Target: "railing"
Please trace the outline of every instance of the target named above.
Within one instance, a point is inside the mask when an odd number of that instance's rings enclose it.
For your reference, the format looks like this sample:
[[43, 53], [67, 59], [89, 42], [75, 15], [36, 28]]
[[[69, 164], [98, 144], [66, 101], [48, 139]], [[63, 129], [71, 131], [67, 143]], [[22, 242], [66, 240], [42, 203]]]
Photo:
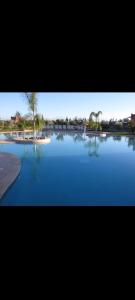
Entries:
[[42, 129], [45, 130], [82, 130], [83, 131], [84, 130], [84, 126], [82, 125], [60, 125], [54, 124], [56, 125], [47, 125]]

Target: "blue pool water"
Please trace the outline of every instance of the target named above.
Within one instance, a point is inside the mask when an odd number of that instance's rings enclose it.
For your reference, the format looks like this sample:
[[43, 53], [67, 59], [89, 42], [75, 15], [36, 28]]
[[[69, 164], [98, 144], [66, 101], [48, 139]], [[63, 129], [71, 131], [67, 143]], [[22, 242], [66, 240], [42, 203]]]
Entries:
[[79, 134], [72, 133], [68, 134], [52, 133], [50, 136], [51, 140], [50, 144], [45, 145], [19, 144], [10, 144], [0, 145], [0, 151], [16, 154], [21, 160], [22, 166], [20, 174], [14, 183], [0, 201], [0, 205], [4, 206], [19, 205], [135, 205], [135, 139], [124, 137], [119, 138], [111, 137], [104, 138], [98, 137], [90, 137]]

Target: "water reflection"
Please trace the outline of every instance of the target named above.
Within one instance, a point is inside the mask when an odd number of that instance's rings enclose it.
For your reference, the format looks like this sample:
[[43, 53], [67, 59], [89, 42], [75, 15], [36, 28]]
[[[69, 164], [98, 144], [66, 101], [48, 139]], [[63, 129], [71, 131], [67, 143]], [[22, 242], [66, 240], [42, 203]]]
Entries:
[[98, 139], [100, 142], [100, 143], [107, 142], [107, 141], [109, 137], [108, 136], [104, 137], [99, 136]]
[[64, 133], [59, 133], [57, 134], [56, 135], [56, 140], [59, 141], [63, 141], [64, 139]]
[[14, 136], [10, 133], [4, 133], [4, 138], [9, 139], [7, 140], [11, 140], [13, 137]]
[[22, 158], [23, 162], [26, 158], [31, 157], [32, 152], [33, 153], [33, 157], [37, 159], [38, 160], [40, 160], [42, 157], [44, 152], [43, 145], [37, 144], [30, 145], [26, 144], [24, 146], [24, 150]]
[[129, 137], [128, 140], [128, 147], [132, 147], [132, 150], [135, 151], [135, 138]]
[[89, 149], [88, 154], [90, 157], [95, 156], [95, 157], [99, 157], [99, 152], [98, 154], [99, 148], [100, 143], [98, 143], [96, 135], [95, 137], [89, 137], [89, 140], [85, 143], [85, 147], [87, 147]]
[[75, 134], [73, 135], [73, 139], [75, 143], [78, 142], [84, 142], [86, 139], [84, 134], [78, 133], [80, 134]]
[[[106, 143], [109, 139], [110, 141], [108, 148], [108, 149], [115, 146], [115, 141], [116, 143], [116, 147], [118, 147], [117, 142], [125, 143], [126, 146], [131, 148], [132, 151], [135, 151], [135, 137], [123, 136], [107, 136], [101, 136], [90, 133], [77, 132], [73, 131], [69, 132], [69, 131], [51, 131], [41, 132], [37, 134], [47, 137], [53, 137], [53, 140], [56, 141], [61, 142], [59, 146], [63, 147], [62, 142], [66, 143], [66, 141], [70, 136], [72, 141], [76, 144], [78, 144], [77, 147], [78, 147], [80, 142], [80, 147], [84, 146], [84, 147], [88, 149], [88, 153], [89, 157], [99, 157], [100, 153], [100, 148], [101, 144]], [[24, 151], [22, 159], [23, 160], [30, 158], [31, 156], [35, 158], [37, 162], [38, 163], [44, 155], [45, 149], [45, 145], [32, 145], [24, 144]], [[7, 140], [8, 139], [12, 139], [16, 133], [6, 133], [1, 137], [5, 136]], [[28, 132], [30, 133], [25, 133], [26, 137], [30, 138], [33, 134], [33, 132]], [[17, 132], [18, 136], [22, 136], [24, 134], [22, 133], [18, 133]], [[76, 146], [71, 144], [71, 152], [72, 150], [72, 146], [73, 148]]]
[[113, 140], [116, 141], [121, 141], [122, 137], [120, 136], [113, 136]]
[[[41, 164], [45, 149], [44, 150], [43, 145], [40, 145], [35, 144], [31, 145], [24, 145], [24, 149], [23, 154], [21, 159], [22, 161], [22, 165], [24, 165], [28, 167], [27, 172], [28, 178], [30, 178], [30, 182], [32, 183], [34, 181], [38, 182], [40, 181], [39, 170], [41, 166]], [[30, 177], [29, 176], [30, 174]]]
[[44, 149], [43, 150], [43, 145], [38, 144], [40, 145], [34, 144], [33, 147], [33, 153], [35, 158], [39, 161], [40, 161], [43, 155]]

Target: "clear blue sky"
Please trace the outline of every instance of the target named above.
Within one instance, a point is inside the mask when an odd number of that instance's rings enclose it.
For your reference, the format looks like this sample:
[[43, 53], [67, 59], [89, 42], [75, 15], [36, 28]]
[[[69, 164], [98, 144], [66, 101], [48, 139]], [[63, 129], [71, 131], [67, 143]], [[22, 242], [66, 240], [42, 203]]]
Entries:
[[[107, 120], [111, 118], [118, 119], [126, 117], [129, 117], [131, 113], [135, 113], [135, 93], [38, 93], [39, 102], [38, 107], [38, 112], [43, 114], [45, 118], [51, 119], [52, 118], [62, 118], [67, 116], [72, 118], [76, 116], [79, 117], [89, 117], [90, 112], [94, 111], [96, 112], [100, 110], [103, 112], [101, 119]], [[0, 119], [7, 119], [14, 115], [16, 111], [19, 111], [22, 115], [28, 113], [27, 106], [25, 101], [23, 97], [23, 93], [0, 93]]]

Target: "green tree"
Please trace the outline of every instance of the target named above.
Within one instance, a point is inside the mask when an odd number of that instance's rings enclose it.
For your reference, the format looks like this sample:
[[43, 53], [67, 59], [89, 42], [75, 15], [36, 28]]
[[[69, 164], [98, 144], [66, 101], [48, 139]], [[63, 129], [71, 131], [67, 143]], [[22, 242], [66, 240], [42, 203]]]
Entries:
[[122, 130], [123, 128], [123, 124], [119, 122], [117, 122], [115, 127], [116, 127], [117, 130]]
[[35, 114], [37, 111], [37, 103], [38, 105], [37, 93], [33, 92], [34, 93], [25, 93], [26, 101], [27, 99], [27, 104], [29, 109], [32, 113], [33, 119], [33, 128], [35, 137], [36, 137], [35, 128]]
[[95, 122], [91, 119], [89, 119], [88, 126], [90, 129], [95, 129]]
[[129, 130], [133, 133], [135, 133], [135, 121], [132, 120], [130, 121], [128, 127], [129, 125]]
[[[94, 127], [97, 132], [97, 129], [100, 129], [101, 131], [101, 128], [99, 124], [99, 117], [102, 113], [102, 111], [98, 111], [97, 113], [93, 112], [91, 112], [89, 119], [89, 121], [93, 127], [92, 128]], [[93, 115], [95, 117], [95, 121], [93, 124]]]
[[25, 129], [27, 128], [27, 124], [25, 119], [21, 119], [18, 124], [18, 127], [19, 129], [24, 131], [24, 139], [25, 137]]
[[89, 118], [89, 120], [92, 120], [94, 115], [96, 114], [93, 112], [91, 112]]
[[36, 130], [40, 131], [41, 130], [42, 130], [45, 124], [45, 122], [42, 114], [42, 117], [40, 114], [36, 114], [35, 117], [35, 126]]

